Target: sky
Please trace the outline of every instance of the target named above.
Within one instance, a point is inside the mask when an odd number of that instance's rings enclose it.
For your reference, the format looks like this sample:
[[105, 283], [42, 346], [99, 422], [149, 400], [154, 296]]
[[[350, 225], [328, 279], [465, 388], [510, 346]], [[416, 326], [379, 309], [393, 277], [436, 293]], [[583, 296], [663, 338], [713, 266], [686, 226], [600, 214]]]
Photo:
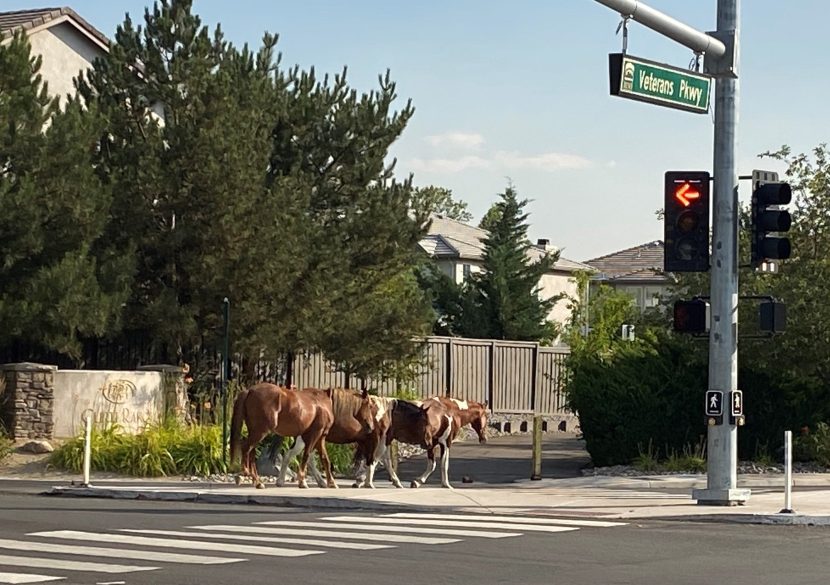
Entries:
[[[621, 51], [620, 15], [592, 0], [269, 0], [195, 0], [195, 10], [211, 28], [220, 23], [228, 41], [257, 47], [265, 31], [279, 34], [283, 63], [335, 74], [347, 65], [350, 84], [359, 91], [371, 91], [387, 68], [396, 84], [401, 109], [410, 98], [416, 113], [389, 155], [397, 159], [396, 174], [402, 178], [412, 173], [416, 186], [435, 185], [451, 189], [455, 198], [467, 203], [476, 223], [510, 182], [528, 200], [530, 238], [547, 238], [569, 259], [582, 261], [662, 238], [662, 225], [654, 213], [662, 206], [663, 172], [670, 170], [712, 170], [713, 118], [609, 96], [608, 54]], [[760, 169], [783, 171], [783, 165], [757, 156], [786, 144], [796, 152], [806, 152], [830, 138], [830, 117], [826, 109], [830, 87], [828, 72], [830, 4], [827, 0], [741, 0], [738, 174]], [[691, 51], [634, 22], [629, 24], [629, 54], [685, 68], [694, 56]], [[68, 5], [109, 37], [128, 12], [138, 22], [150, 0], [76, 0]], [[645, 0], [647, 4], [701, 30], [715, 30], [716, 0]], [[45, 7], [52, 2], [0, 0], [0, 11]], [[741, 202], [749, 201], [749, 182], [741, 182]]]

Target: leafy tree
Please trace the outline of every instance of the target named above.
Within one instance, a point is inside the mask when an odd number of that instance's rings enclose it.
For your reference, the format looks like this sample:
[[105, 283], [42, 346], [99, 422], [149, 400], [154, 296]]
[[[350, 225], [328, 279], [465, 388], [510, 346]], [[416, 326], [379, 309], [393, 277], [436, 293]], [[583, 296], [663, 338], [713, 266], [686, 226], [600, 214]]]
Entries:
[[451, 189], [434, 186], [428, 186], [415, 189], [413, 197], [415, 207], [427, 210], [429, 213], [440, 214], [448, 218], [467, 223], [472, 220], [472, 214], [470, 213], [466, 202], [454, 200]]
[[32, 57], [28, 41], [23, 33], [18, 33], [8, 43], [0, 44], [0, 202], [3, 212], [0, 216], [0, 345], [5, 345], [17, 338], [75, 358], [79, 358], [82, 337], [104, 334], [117, 326], [122, 303], [125, 298], [129, 266], [117, 258], [103, 265], [96, 260], [93, 250], [97, 249], [106, 257], [109, 245], [101, 238], [110, 208], [110, 191], [101, 184], [94, 173], [91, 155], [102, 130], [95, 108], [86, 108], [74, 97], [68, 97], [64, 109], [60, 109], [57, 98], [49, 98], [46, 85], [39, 74], [41, 59]]
[[492, 231], [499, 222], [502, 210], [498, 203], [494, 203], [488, 210], [482, 218], [478, 227], [487, 231]]
[[519, 200], [514, 187], [507, 187], [496, 206], [498, 218], [484, 240], [483, 270], [472, 275], [465, 290], [463, 301], [462, 330], [466, 336], [519, 340], [549, 340], [556, 336], [555, 326], [547, 319], [552, 306], [561, 298], [540, 299], [540, 278], [552, 269], [559, 255], [558, 251], [542, 255], [537, 261], [532, 261], [529, 256], [531, 245], [527, 236], [528, 224], [524, 209], [528, 200]]

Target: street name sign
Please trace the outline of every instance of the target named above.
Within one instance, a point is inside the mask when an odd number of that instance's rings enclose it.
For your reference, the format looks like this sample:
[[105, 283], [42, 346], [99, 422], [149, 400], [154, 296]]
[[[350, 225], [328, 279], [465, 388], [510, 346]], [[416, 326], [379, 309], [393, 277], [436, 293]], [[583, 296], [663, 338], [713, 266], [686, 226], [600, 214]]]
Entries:
[[713, 81], [712, 77], [688, 70], [674, 67], [621, 53], [611, 53], [609, 59], [610, 93], [617, 96], [696, 113], [704, 114], [709, 111], [711, 90]]

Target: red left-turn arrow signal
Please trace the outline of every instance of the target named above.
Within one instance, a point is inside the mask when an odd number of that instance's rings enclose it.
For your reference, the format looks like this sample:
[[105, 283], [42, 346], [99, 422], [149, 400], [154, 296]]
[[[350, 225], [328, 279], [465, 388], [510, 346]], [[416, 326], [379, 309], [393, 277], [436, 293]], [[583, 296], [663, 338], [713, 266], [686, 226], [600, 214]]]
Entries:
[[679, 186], [675, 191], [675, 199], [681, 203], [685, 207], [689, 207], [693, 201], [700, 199], [700, 191], [693, 187], [690, 183], [686, 182]]

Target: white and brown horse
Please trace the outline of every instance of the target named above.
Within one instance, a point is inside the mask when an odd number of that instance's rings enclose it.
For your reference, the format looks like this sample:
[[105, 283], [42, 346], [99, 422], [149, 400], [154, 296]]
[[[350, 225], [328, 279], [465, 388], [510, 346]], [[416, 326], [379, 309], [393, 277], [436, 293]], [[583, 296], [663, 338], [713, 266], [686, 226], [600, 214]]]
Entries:
[[[373, 464], [369, 465], [365, 479], [365, 485], [371, 488], [377, 462], [382, 458], [390, 475], [390, 479], [396, 487], [403, 487], [392, 465], [390, 452], [388, 448], [392, 440], [418, 445], [427, 450], [427, 466], [423, 474], [411, 482], [411, 487], [416, 488], [424, 484], [436, 468], [435, 447], [441, 448], [441, 486], [452, 489], [448, 475], [450, 447], [464, 426], [470, 425], [478, 436], [480, 443], [485, 443], [488, 415], [488, 404], [471, 401], [466, 401], [440, 396], [436, 396], [424, 401], [394, 401], [394, 399], [380, 399], [402, 404], [391, 421], [391, 427], [387, 435], [387, 440], [378, 446], [382, 450], [375, 455]], [[426, 421], [419, 423], [415, 420], [416, 408], [426, 414]]]

